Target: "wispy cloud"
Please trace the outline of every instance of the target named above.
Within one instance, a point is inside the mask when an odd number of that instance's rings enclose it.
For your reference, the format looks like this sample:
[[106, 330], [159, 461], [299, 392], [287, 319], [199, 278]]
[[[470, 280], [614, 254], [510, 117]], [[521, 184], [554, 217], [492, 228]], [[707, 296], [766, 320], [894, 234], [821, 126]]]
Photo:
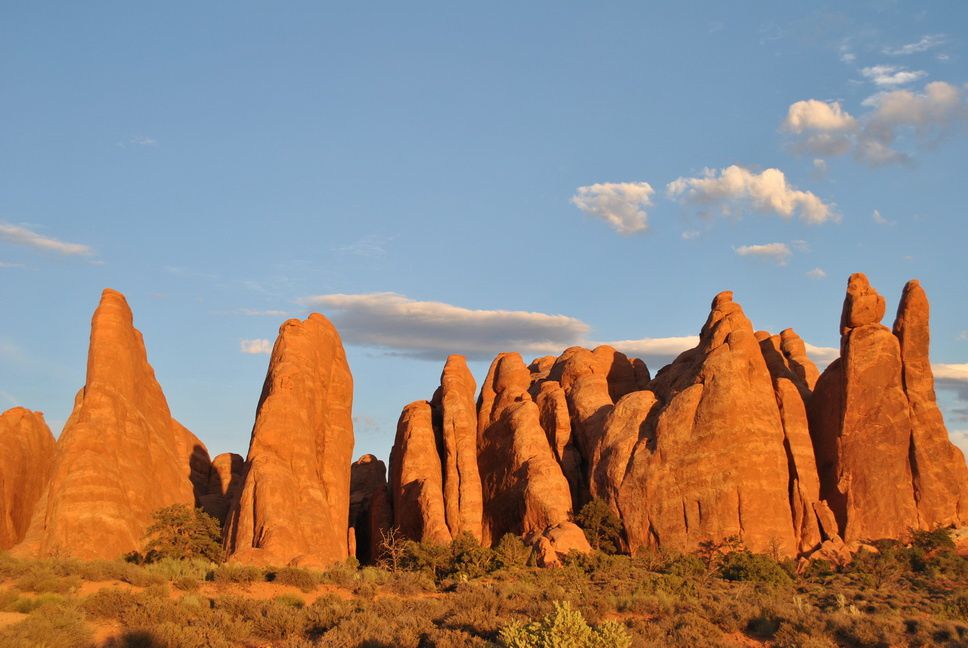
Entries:
[[396, 237], [391, 237], [372, 235], [368, 235], [350, 244], [333, 248], [333, 251], [368, 258], [384, 257], [387, 253], [387, 245]]
[[771, 261], [778, 265], [786, 265], [789, 259], [793, 254], [789, 246], [785, 243], [775, 242], [776, 243], [744, 245], [734, 249], [735, 253], [740, 256], [766, 259]]
[[927, 75], [926, 71], [918, 70], [907, 70], [906, 68], [889, 65], [874, 65], [876, 66], [864, 67], [861, 71], [862, 75], [877, 86], [888, 87], [907, 84], [919, 80]]
[[942, 34], [925, 35], [917, 41], [910, 43], [904, 44], [898, 47], [887, 47], [883, 48], [882, 52], [887, 55], [896, 56], [910, 55], [924, 52], [938, 47], [946, 43], [946, 37]]
[[592, 185], [579, 187], [570, 201], [585, 214], [604, 220], [612, 229], [624, 235], [647, 230], [649, 226], [647, 208], [651, 207], [654, 190], [648, 182], [623, 182], [621, 183], [597, 183]]
[[240, 342], [240, 351], [245, 354], [250, 354], [254, 355], [271, 353], [272, 349], [272, 344], [270, 340], [266, 339], [242, 339]]
[[702, 176], [690, 178], [681, 177], [667, 184], [667, 193], [670, 198], [679, 202], [714, 206], [723, 214], [731, 214], [737, 211], [750, 210], [779, 216], [789, 220], [795, 215], [809, 224], [819, 224], [839, 218], [832, 206], [824, 202], [812, 192], [800, 190], [788, 183], [783, 172], [775, 168], [769, 168], [758, 174], [736, 164], [721, 170], [705, 169]]
[[805, 274], [808, 278], [815, 279], [823, 279], [827, 277], [827, 273], [821, 267], [816, 267], [806, 272]]
[[[608, 341], [604, 343], [632, 357], [642, 358], [653, 371], [671, 362], [681, 353], [697, 346], [699, 342], [699, 336], [692, 335], [690, 336], [680, 336], [653, 338], [646, 338]], [[592, 343], [587, 346], [596, 346], [596, 343]]]
[[94, 256], [94, 250], [87, 245], [62, 241], [39, 233], [22, 226], [0, 222], [0, 239], [12, 243], [69, 256]]
[[893, 225], [894, 222], [884, 217], [878, 209], [874, 209], [872, 215], [872, 219], [875, 224], [883, 226], [889, 225]]
[[21, 268], [25, 266], [20, 263], [0, 261], [0, 268]]
[[155, 147], [159, 145], [158, 140], [153, 137], [145, 135], [134, 135], [125, 140], [118, 142], [118, 147], [122, 148], [126, 148], [130, 146], [147, 147]]

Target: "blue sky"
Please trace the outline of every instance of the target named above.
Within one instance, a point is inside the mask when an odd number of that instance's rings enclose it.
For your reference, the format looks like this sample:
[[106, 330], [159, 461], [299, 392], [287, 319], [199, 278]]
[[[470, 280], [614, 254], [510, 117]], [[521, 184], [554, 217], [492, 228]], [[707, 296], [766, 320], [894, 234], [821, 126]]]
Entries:
[[652, 3], [266, 3], [0, 3], [0, 403], [42, 410], [57, 433], [83, 380], [89, 319], [104, 286], [126, 293], [174, 414], [216, 451], [245, 451], [268, 358], [264, 352], [284, 318], [319, 310], [341, 325], [356, 385], [357, 455], [369, 451], [386, 458], [402, 405], [432, 395], [446, 351], [469, 353], [479, 380], [494, 352], [513, 349], [531, 357], [578, 342], [623, 341], [657, 367], [699, 331], [714, 293], [731, 288], [757, 327], [776, 331], [791, 325], [815, 347], [837, 347], [840, 307], [848, 273], [863, 270], [889, 301], [888, 326], [905, 280], [919, 277], [932, 302], [933, 352], [949, 429], [968, 448], [968, 290], [964, 224], [968, 91], [968, 8], [964, 3], [713, 3], [657, 7]]

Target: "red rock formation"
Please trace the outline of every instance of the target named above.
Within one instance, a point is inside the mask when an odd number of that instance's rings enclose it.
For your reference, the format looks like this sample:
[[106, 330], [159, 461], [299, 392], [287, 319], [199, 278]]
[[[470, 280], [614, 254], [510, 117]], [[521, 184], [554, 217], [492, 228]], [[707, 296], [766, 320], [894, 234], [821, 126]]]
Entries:
[[0, 550], [8, 549], [22, 540], [32, 517], [34, 507], [43, 492], [50, 474], [55, 446], [54, 439], [40, 412], [33, 412], [21, 407], [17, 407], [0, 414]]
[[465, 533], [481, 540], [483, 503], [477, 457], [477, 416], [474, 402], [475, 382], [462, 356], [450, 355], [441, 374], [441, 385], [436, 391], [431, 402], [419, 401], [408, 405], [401, 416], [390, 462], [395, 524], [405, 536], [415, 540], [445, 543]]
[[857, 273], [850, 276], [841, 321], [841, 359], [828, 367], [818, 382], [810, 404], [810, 422], [821, 475], [821, 495], [831, 505], [844, 541], [904, 537], [910, 528], [919, 526], [910, 461], [912, 422], [909, 402], [904, 390], [900, 343], [893, 333], [879, 323], [884, 313], [884, 299], [872, 288], [864, 274]]
[[797, 378], [796, 383], [805, 385], [807, 391], [812, 392], [819, 377], [819, 372], [816, 366], [807, 354], [805, 344], [791, 327], [780, 332], [780, 349], [790, 370]]
[[361, 564], [371, 564], [379, 558], [384, 536], [392, 526], [392, 514], [387, 481], [385, 464], [372, 455], [366, 454], [352, 464], [351, 471], [350, 506], [349, 523], [352, 530], [356, 545], [355, 555]]
[[216, 518], [224, 525], [229, 511], [233, 505], [237, 502], [241, 492], [242, 480], [244, 472], [244, 458], [234, 453], [224, 453], [215, 457], [212, 461], [205, 488], [205, 494], [200, 498], [199, 505], [210, 515]]
[[[483, 539], [486, 544], [494, 544], [506, 533], [522, 535], [533, 542], [553, 527], [569, 528], [572, 511], [571, 492], [540, 421], [540, 411], [530, 396], [531, 374], [517, 353], [503, 353], [494, 360], [480, 394], [478, 406], [478, 457], [484, 497]], [[587, 551], [587, 542], [568, 544], [577, 535], [571, 532], [562, 536], [555, 552], [566, 553], [571, 549]]]
[[438, 440], [433, 426], [431, 405], [426, 401], [417, 401], [405, 406], [398, 423], [396, 437], [390, 458], [390, 488], [392, 496], [394, 523], [404, 537], [418, 541], [449, 545], [452, 538], [446, 519], [440, 457], [438, 453]]
[[347, 534], [349, 507], [350, 467], [354, 440], [352, 422], [352, 379], [339, 335], [330, 321], [315, 312], [305, 320], [290, 319], [282, 325], [271, 357], [248, 452], [239, 505], [231, 512], [226, 532], [226, 547], [231, 560], [254, 564], [326, 566], [348, 558]]
[[726, 292], [717, 296], [696, 348], [682, 353], [672, 364], [660, 371], [648, 387], [655, 396], [630, 394], [621, 401], [621, 412], [612, 415], [603, 436], [601, 464], [594, 473], [597, 492], [608, 495], [624, 520], [629, 546], [633, 551], [648, 545], [692, 551], [703, 541], [738, 536], [754, 551], [776, 550], [791, 556], [798, 550], [788, 490], [790, 471], [784, 445], [784, 430], [769, 371], [750, 324], [739, 305], [732, 301], [732, 293]]
[[950, 442], [943, 418], [936, 402], [933, 374], [929, 357], [929, 304], [924, 291], [916, 279], [905, 284], [893, 330], [900, 342], [904, 390], [908, 398], [912, 423], [911, 456], [915, 498], [922, 529], [940, 525], [962, 524], [968, 521], [968, 472], [962, 452]]
[[[793, 362], [784, 352], [784, 339], [781, 335], [773, 336], [759, 331], [757, 337], [772, 379], [784, 433], [784, 442], [789, 470], [789, 491], [795, 534], [798, 541], [798, 552], [803, 553], [813, 550], [822, 542], [821, 532], [814, 506], [819, 503], [820, 485], [813, 445], [811, 440], [804, 396], [809, 397], [810, 391], [803, 369], [812, 364], [808, 358]], [[791, 329], [786, 329], [787, 349], [799, 339]]]
[[195, 486], [202, 472], [207, 473], [207, 452], [201, 442], [172, 418], [166, 401], [147, 358], [141, 334], [133, 326], [131, 310], [122, 294], [107, 288], [92, 319], [86, 383], [75, 399], [75, 406], [59, 440], [47, 492], [36, 509], [24, 542], [16, 548], [17, 553], [38, 555], [67, 554], [81, 558], [116, 558], [140, 547], [155, 510], [174, 504], [196, 504]]
[[463, 356], [452, 355], [447, 358], [441, 377], [441, 384], [432, 401], [435, 428], [439, 430], [438, 436], [442, 450], [443, 486], [446, 520], [451, 536], [455, 538], [467, 532], [480, 541], [481, 537], [483, 507], [480, 477], [477, 462], [477, 423], [475, 399], [476, 384]]

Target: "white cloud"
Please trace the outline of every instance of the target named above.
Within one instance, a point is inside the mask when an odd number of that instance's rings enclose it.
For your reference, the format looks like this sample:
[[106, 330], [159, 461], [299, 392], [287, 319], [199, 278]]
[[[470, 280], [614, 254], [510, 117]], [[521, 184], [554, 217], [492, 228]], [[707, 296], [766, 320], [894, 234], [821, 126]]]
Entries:
[[667, 194], [674, 200], [698, 204], [718, 205], [722, 214], [730, 214], [736, 208], [748, 208], [759, 212], [774, 214], [789, 220], [796, 213], [800, 219], [812, 225], [839, 219], [831, 206], [825, 203], [813, 193], [799, 190], [788, 183], [783, 172], [775, 168], [769, 168], [758, 174], [740, 166], [733, 165], [719, 171], [706, 168], [702, 176], [690, 178], [681, 177], [667, 184]]
[[0, 240], [5, 240], [9, 242], [66, 255], [92, 256], [94, 252], [88, 245], [67, 242], [42, 235], [25, 227], [0, 222]]
[[[796, 136], [796, 147], [801, 152], [822, 156], [841, 155], [850, 150], [853, 132], [857, 129], [857, 120], [843, 109], [838, 101], [828, 102], [811, 99], [796, 102], [789, 107], [787, 116], [780, 126], [781, 130]], [[826, 171], [825, 163], [820, 171]]]
[[[685, 336], [607, 341], [600, 344], [607, 344], [631, 357], [637, 357], [645, 360], [653, 374], [660, 368], [669, 363], [682, 352], [696, 347], [699, 342], [699, 336]], [[597, 343], [592, 343], [588, 345], [596, 347]]]
[[254, 317], [289, 317], [290, 313], [283, 310], [263, 309], [241, 308], [230, 312], [231, 314]]
[[772, 261], [778, 265], [786, 265], [792, 254], [790, 247], [784, 243], [769, 243], [765, 244], [746, 245], [734, 249], [735, 253], [740, 256], [748, 256], [766, 259]]
[[850, 114], [843, 110], [838, 102], [827, 102], [811, 99], [796, 102], [789, 107], [787, 117], [781, 125], [781, 129], [798, 134], [809, 130], [832, 131], [853, 130], [856, 126], [856, 120]]
[[872, 214], [872, 218], [873, 222], [879, 225], [892, 225], [894, 222], [886, 218], [882, 215], [878, 209], [875, 209]]
[[[946, 417], [961, 422], [968, 421], [968, 363], [952, 364], [937, 363], [932, 365], [936, 389], [954, 393], [957, 403], [952, 407], [946, 409]], [[963, 447], [968, 448], [968, 444]]]
[[428, 359], [443, 359], [450, 353], [461, 353], [473, 359], [489, 359], [500, 351], [516, 351], [526, 354], [540, 354], [557, 353], [583, 339], [589, 328], [584, 322], [568, 316], [522, 311], [470, 309], [440, 302], [414, 300], [395, 293], [370, 293], [366, 294], [330, 294], [307, 297], [300, 301], [305, 305], [323, 310], [331, 319], [347, 343], [387, 349], [399, 354]]
[[121, 148], [126, 148], [129, 146], [154, 147], [158, 145], [158, 141], [154, 138], [146, 135], [135, 135], [123, 141], [118, 141], [117, 146]]
[[630, 234], [648, 229], [648, 216], [646, 209], [652, 205], [651, 198], [655, 191], [648, 182], [626, 182], [624, 183], [597, 183], [592, 185], [579, 187], [570, 201], [584, 213], [603, 220], [613, 229], [621, 234]]
[[681, 233], [681, 238], [684, 240], [693, 240], [701, 236], [701, 231], [697, 230], [686, 230]]
[[824, 121], [819, 117], [811, 121], [804, 118], [796, 122], [796, 128], [790, 123], [789, 113], [780, 128], [795, 136], [794, 151], [824, 156], [842, 155], [852, 151], [855, 158], [872, 166], [909, 162], [910, 155], [895, 148], [896, 141], [902, 134], [913, 133], [916, 146], [924, 147], [938, 142], [968, 121], [968, 104], [960, 87], [944, 82], [938, 81], [925, 84], [922, 93], [904, 89], [880, 92], [864, 100], [863, 105], [870, 110], [855, 119], [856, 126], [850, 129], [824, 130], [823, 125], [839, 123], [833, 116]]
[[926, 72], [919, 70], [910, 71], [904, 68], [890, 65], [877, 65], [866, 67], [861, 70], [862, 75], [877, 86], [887, 87], [908, 84], [926, 76]]
[[810, 278], [815, 279], [822, 279], [827, 277], [827, 274], [820, 266], [806, 272], [805, 275]]
[[24, 267], [23, 264], [19, 263], [0, 261], [0, 268], [20, 268]]
[[805, 342], [805, 347], [808, 355], [813, 362], [822, 370], [828, 365], [839, 357], [840, 353], [839, 348], [816, 346]]
[[266, 339], [242, 339], [240, 342], [240, 350], [242, 353], [255, 355], [260, 354], [270, 354], [273, 346], [270, 340]]
[[926, 35], [917, 41], [912, 43], [908, 43], [895, 48], [886, 47], [882, 50], [883, 54], [896, 56], [901, 55], [910, 55], [924, 52], [937, 47], [945, 43], [946, 39], [944, 35], [940, 34], [934, 34], [930, 35]]

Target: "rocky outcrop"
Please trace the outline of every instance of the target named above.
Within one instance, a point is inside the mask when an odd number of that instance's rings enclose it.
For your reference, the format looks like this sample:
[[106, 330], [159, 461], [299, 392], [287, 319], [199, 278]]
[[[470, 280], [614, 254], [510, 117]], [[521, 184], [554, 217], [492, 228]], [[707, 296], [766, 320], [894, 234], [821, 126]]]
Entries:
[[805, 399], [810, 397], [810, 389], [806, 368], [814, 366], [805, 356], [798, 361], [792, 360], [786, 351], [792, 346], [802, 347], [803, 343], [791, 329], [786, 329], [783, 334], [772, 336], [764, 332], [758, 332], [756, 336], [771, 376], [784, 434], [784, 445], [789, 471], [789, 494], [798, 553], [805, 553], [816, 549], [822, 541], [821, 527], [814, 507], [819, 504], [820, 488], [814, 449], [809, 430]]
[[443, 476], [443, 486], [446, 520], [451, 535], [454, 539], [465, 532], [477, 539], [481, 539], [483, 507], [480, 477], [477, 462], [477, 420], [475, 398], [476, 384], [463, 356], [452, 355], [447, 358], [441, 377], [441, 384], [431, 401], [435, 429], [439, 430]]
[[841, 321], [841, 358], [829, 366], [820, 378], [810, 404], [810, 424], [818, 459], [822, 494], [830, 503], [845, 543], [885, 538], [904, 538], [912, 528], [930, 529], [938, 525], [964, 523], [968, 474], [961, 452], [951, 444], [935, 399], [929, 356], [929, 312], [927, 299], [917, 280], [906, 284], [893, 330], [879, 324], [885, 312], [884, 300], [861, 273], [850, 276]]
[[350, 505], [349, 522], [354, 540], [356, 557], [361, 564], [371, 564], [379, 559], [384, 538], [392, 526], [392, 513], [386, 474], [386, 464], [370, 454], [366, 454], [351, 465]]
[[418, 541], [449, 545], [452, 537], [446, 521], [443, 490], [442, 468], [438, 451], [438, 442], [433, 425], [431, 405], [426, 401], [417, 401], [405, 406], [398, 423], [396, 437], [390, 457], [390, 487], [392, 495], [394, 525], [404, 537]]
[[8, 549], [24, 538], [35, 506], [43, 492], [50, 474], [55, 446], [55, 441], [40, 412], [33, 412], [21, 407], [17, 407], [0, 414], [0, 550]]
[[476, 384], [462, 356], [450, 355], [441, 374], [441, 383], [430, 402], [420, 400], [405, 407], [398, 424], [397, 434], [390, 458], [390, 482], [393, 495], [394, 524], [406, 538], [446, 544], [464, 533], [481, 541], [483, 504], [477, 453], [477, 418], [474, 396]]
[[207, 475], [208, 452], [197, 438], [172, 418], [165, 397], [148, 361], [141, 333], [134, 328], [132, 313], [123, 295], [107, 288], [92, 319], [86, 384], [76, 397], [74, 409], [57, 444], [55, 459], [46, 493], [37, 506], [24, 542], [16, 548], [17, 553], [39, 555], [69, 555], [80, 558], [115, 558], [140, 548], [154, 511], [173, 504], [195, 505], [203, 474]]
[[273, 349], [246, 460], [239, 503], [230, 514], [226, 532], [226, 549], [232, 561], [256, 564], [326, 566], [347, 559], [350, 471], [354, 440], [352, 422], [352, 379], [340, 337], [330, 321], [315, 312], [305, 320], [288, 319], [281, 327]]
[[234, 453], [224, 453], [217, 456], [212, 460], [205, 487], [205, 494], [200, 498], [199, 505], [207, 513], [217, 519], [224, 525], [229, 511], [238, 500], [241, 492], [242, 480], [244, 469], [244, 458]]
[[596, 492], [606, 495], [623, 518], [630, 550], [653, 545], [690, 551], [706, 540], [718, 541], [736, 535], [753, 551], [775, 550], [784, 555], [795, 555], [799, 545], [789, 493], [791, 466], [784, 445], [786, 438], [772, 379], [751, 324], [729, 291], [717, 294], [697, 347], [682, 354], [649, 383], [649, 392], [630, 393], [621, 399], [606, 423], [601, 452], [602, 459], [593, 476]]
[[[483, 539], [486, 544], [494, 544], [506, 533], [522, 535], [533, 543], [550, 529], [571, 524], [572, 499], [568, 484], [540, 422], [541, 414], [530, 394], [531, 373], [517, 353], [505, 353], [499, 355], [493, 362], [481, 391], [478, 403], [478, 430], [479, 464], [484, 499]], [[555, 552], [566, 553], [571, 549], [587, 551], [587, 541], [566, 546], [569, 536], [585, 538], [580, 534], [563, 534]]]
[[892, 331], [900, 342], [903, 387], [909, 403], [912, 431], [910, 456], [915, 500], [921, 528], [929, 529], [941, 525], [958, 525], [968, 522], [968, 472], [962, 452], [950, 442], [943, 418], [936, 402], [934, 379], [929, 356], [929, 306], [926, 294], [916, 279], [905, 284]]

